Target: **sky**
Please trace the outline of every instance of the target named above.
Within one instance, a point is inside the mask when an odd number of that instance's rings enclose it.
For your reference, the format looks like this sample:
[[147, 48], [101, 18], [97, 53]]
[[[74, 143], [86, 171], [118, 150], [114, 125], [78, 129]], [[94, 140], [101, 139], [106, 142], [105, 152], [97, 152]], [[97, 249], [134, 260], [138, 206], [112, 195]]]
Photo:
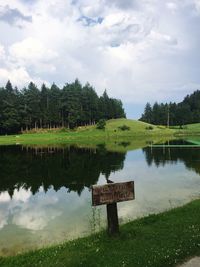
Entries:
[[128, 118], [139, 118], [147, 102], [181, 101], [185, 96], [200, 88], [200, 0], [113, 0], [4, 0], [0, 0], [0, 86], [4, 86], [9, 78], [13, 85], [23, 89], [31, 80], [39, 86], [43, 83], [49, 85], [54, 82], [61, 87], [66, 83], [73, 82], [77, 77], [83, 85], [88, 81], [96, 90], [100, 96], [106, 88], [109, 96], [121, 99], [124, 105]]

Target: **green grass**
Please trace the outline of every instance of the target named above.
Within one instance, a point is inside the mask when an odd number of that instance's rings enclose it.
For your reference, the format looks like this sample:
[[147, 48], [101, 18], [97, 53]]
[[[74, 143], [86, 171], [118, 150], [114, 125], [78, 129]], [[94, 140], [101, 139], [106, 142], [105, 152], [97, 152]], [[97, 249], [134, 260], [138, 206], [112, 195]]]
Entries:
[[176, 130], [176, 134], [181, 135], [200, 135], [200, 123], [196, 123], [192, 124], [188, 124], [183, 126], [181, 130], [179, 126], [176, 126], [170, 127], [174, 130]]
[[175, 266], [186, 259], [195, 255], [200, 255], [200, 200], [196, 200], [184, 206], [157, 215], [153, 215], [125, 224], [120, 227], [120, 235], [110, 239], [104, 232], [51, 247], [8, 258], [0, 258], [0, 267], [34, 267], [39, 266], [46, 267], [57, 267], [66, 266], [75, 267], [79, 266], [96, 267], [100, 266], [111, 267], [120, 267], [127, 266], [134, 267], [162, 267]]
[[[134, 120], [122, 119], [116, 119], [107, 121], [105, 130], [99, 130], [94, 126], [79, 127], [75, 130], [62, 129], [52, 130], [39, 130], [35, 133], [33, 132], [15, 135], [0, 136], [0, 145], [7, 145], [18, 144], [36, 146], [42, 146], [53, 145], [60, 146], [74, 144], [72, 145], [95, 147], [100, 144], [104, 144], [106, 149], [116, 151], [126, 151], [141, 147], [144, 147], [150, 143], [162, 142], [177, 137], [186, 137], [190, 138], [190, 136], [195, 135], [195, 139], [198, 143], [197, 137], [200, 133], [200, 123], [194, 124], [186, 125], [184, 129], [179, 129], [179, 127], [173, 127], [173, 129], [169, 129], [164, 126], [157, 126]], [[125, 125], [130, 129], [124, 131], [119, 128]]]
[[186, 140], [198, 146], [200, 146], [200, 136], [193, 136], [195, 137], [189, 136], [191, 137], [186, 138]]
[[[156, 126], [152, 126], [154, 130], [149, 130], [148, 128], [150, 124], [138, 121], [123, 119], [116, 119], [107, 121], [105, 130], [100, 130], [96, 129], [96, 126], [79, 127], [73, 131], [64, 130], [54, 131], [56, 130], [40, 132], [16, 135], [0, 136], [0, 145], [21, 144], [27, 145], [64, 144], [94, 144], [105, 143], [109, 144], [115, 141], [122, 142], [125, 140], [130, 141], [137, 139], [143, 139], [147, 140], [150, 138], [155, 138], [165, 136], [173, 136], [175, 130], [168, 129], [165, 127]], [[131, 130], [122, 131], [119, 127], [124, 125], [128, 126]]]
[[192, 130], [199, 131], [200, 129], [200, 123], [196, 123], [194, 124], [190, 124], [186, 125], [187, 127], [187, 129]]

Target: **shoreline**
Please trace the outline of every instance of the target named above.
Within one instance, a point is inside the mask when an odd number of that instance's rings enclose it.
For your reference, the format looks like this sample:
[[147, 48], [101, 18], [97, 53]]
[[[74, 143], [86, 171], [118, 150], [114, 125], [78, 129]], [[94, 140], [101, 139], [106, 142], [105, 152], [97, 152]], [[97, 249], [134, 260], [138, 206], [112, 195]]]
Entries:
[[4, 257], [0, 257], [0, 266], [5, 267], [22, 266], [20, 267], [37, 266], [47, 267], [70, 266], [106, 266], [110, 267], [117, 266], [135, 266], [142, 267], [146, 266], [151, 267], [159, 267], [175, 266], [185, 261], [187, 258], [200, 255], [200, 228], [199, 224], [200, 216], [200, 199], [192, 201], [184, 206], [172, 209], [155, 215], [151, 215], [125, 224], [120, 226], [120, 235], [112, 238], [108, 237], [105, 231], [85, 237], [70, 241], [64, 243], [14, 256]]
[[[79, 127], [77, 129], [71, 130], [64, 128], [55, 130], [39, 129], [36, 131], [21, 134], [9, 135], [0, 136], [0, 145], [60, 145], [75, 144], [92, 145], [96, 145], [104, 143], [107, 145], [121, 142], [124, 146], [130, 142], [134, 142], [142, 143], [143, 142], [142, 146], [145, 146], [145, 142], [152, 141], [157, 141], [170, 139], [174, 139], [191, 136], [200, 136], [200, 123], [188, 125], [183, 129], [179, 129], [178, 127], [168, 128], [165, 126], [160, 126], [148, 124], [143, 122], [139, 121], [124, 119], [116, 119], [107, 121], [106, 126], [104, 130], [98, 130], [95, 125], [91, 126]], [[121, 130], [123, 126], [127, 126], [128, 130]]]

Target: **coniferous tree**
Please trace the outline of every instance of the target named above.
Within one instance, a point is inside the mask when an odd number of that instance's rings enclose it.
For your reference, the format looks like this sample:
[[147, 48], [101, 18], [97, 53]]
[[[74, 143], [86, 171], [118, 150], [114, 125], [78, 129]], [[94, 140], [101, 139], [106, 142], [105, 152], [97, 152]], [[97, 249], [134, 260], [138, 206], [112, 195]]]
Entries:
[[61, 90], [54, 82], [49, 89], [44, 83], [39, 90], [36, 85], [31, 81], [26, 89], [26, 87], [20, 91], [16, 88], [14, 88], [9, 80], [4, 88], [0, 88], [0, 134], [11, 133], [16, 133], [22, 130], [26, 130], [42, 128], [68, 127], [73, 128], [78, 126], [94, 124], [101, 119], [108, 119], [125, 117], [123, 106], [121, 101], [113, 98], [109, 98], [106, 90], [101, 97], [99, 97], [92, 86], [88, 83], [83, 87], [77, 78], [75, 82], [66, 84]]
[[158, 104], [157, 102], [153, 105], [152, 112], [151, 120], [149, 121], [147, 119], [149, 112], [149, 104], [147, 103], [145, 107], [144, 112], [141, 117], [140, 120], [145, 122], [150, 122], [154, 124], [170, 125], [178, 125], [180, 126], [191, 123], [195, 123], [200, 122], [200, 91], [198, 90], [191, 94], [192, 95], [187, 95], [182, 102], [178, 103], [179, 104], [173, 103], [166, 104], [162, 103]]
[[140, 120], [148, 123], [152, 123], [153, 122], [152, 119], [153, 121], [152, 114], [152, 108], [150, 103], [147, 103], [145, 106], [144, 113], [143, 113], [141, 118]]
[[53, 83], [50, 89], [49, 96], [49, 115], [51, 127], [56, 128], [56, 127], [60, 127], [62, 122], [61, 109], [61, 91], [58, 86], [57, 87], [55, 83]]

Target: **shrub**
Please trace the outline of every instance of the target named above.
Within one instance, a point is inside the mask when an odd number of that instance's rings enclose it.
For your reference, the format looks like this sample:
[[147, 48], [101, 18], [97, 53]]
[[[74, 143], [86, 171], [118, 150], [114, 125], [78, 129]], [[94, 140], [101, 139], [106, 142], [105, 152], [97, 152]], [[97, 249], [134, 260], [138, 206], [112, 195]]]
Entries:
[[100, 119], [98, 123], [97, 124], [96, 128], [99, 129], [104, 130], [106, 125], [106, 121], [104, 119]]
[[121, 125], [123, 126], [119, 126], [118, 128], [123, 131], [130, 130], [130, 127], [126, 125]]
[[69, 129], [65, 127], [61, 128], [59, 130], [60, 133], [69, 132]]
[[181, 125], [180, 124], [179, 129], [187, 129], [187, 125]]
[[153, 126], [149, 125], [151, 126], [147, 126], [146, 129], [147, 130], [153, 130], [154, 129]]

